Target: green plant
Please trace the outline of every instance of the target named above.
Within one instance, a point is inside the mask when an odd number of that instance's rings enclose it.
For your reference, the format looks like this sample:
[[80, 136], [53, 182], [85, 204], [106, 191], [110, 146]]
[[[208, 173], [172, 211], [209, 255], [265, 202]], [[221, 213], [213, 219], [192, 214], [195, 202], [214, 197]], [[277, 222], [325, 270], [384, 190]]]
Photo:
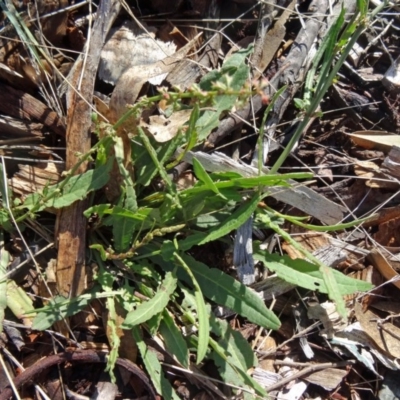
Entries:
[[305, 114], [298, 126], [290, 141], [274, 165], [271, 169], [271, 173], [276, 173], [282, 165], [299, 139], [305, 128], [317, 110], [323, 98], [332, 84], [339, 70], [345, 61], [357, 40], [369, 24], [372, 19], [387, 5], [388, 0], [383, 0], [368, 16], [368, 1], [364, 0], [357, 0], [357, 9], [348, 23], [345, 23], [345, 14], [346, 10], [343, 7], [340, 14], [324, 37], [312, 62], [312, 66], [307, 76], [304, 91], [304, 99], [295, 99], [295, 103]]
[[[120, 197], [113, 203], [107, 203], [104, 199], [86, 210], [86, 217], [96, 215], [97, 224], [90, 236], [92, 257], [98, 266], [96, 286], [78, 298], [67, 300], [56, 296], [45, 308], [35, 310], [34, 329], [45, 329], [61, 318], [72, 315], [87, 306], [92, 299], [105, 298], [109, 315], [107, 323], [110, 329], [110, 351], [108, 369], [112, 373], [120, 344], [119, 327], [129, 331], [137, 344], [144, 363], [158, 392], [167, 398], [178, 398], [168, 380], [163, 376], [160, 362], [145, 343], [146, 333], [162, 335], [166, 349], [182, 367], [188, 368], [190, 352], [197, 351], [196, 364], [210, 358], [215, 362], [225, 382], [242, 387], [249, 398], [267, 395], [264, 389], [246, 373], [257, 362], [248, 343], [226, 323], [215, 318], [211, 312], [211, 305], [218, 304], [228, 308], [266, 329], [278, 329], [281, 321], [266, 306], [256, 293], [219, 269], [211, 267], [194, 256], [194, 249], [218, 241], [222, 241], [255, 213], [264, 226], [274, 230], [291, 242], [291, 237], [282, 230], [273, 217], [273, 210], [264, 209], [262, 201], [268, 194], [268, 187], [289, 186], [288, 179], [303, 180], [313, 177], [310, 173], [270, 174], [248, 179], [235, 173], [207, 173], [202, 164], [194, 158], [193, 169], [198, 181], [191, 187], [179, 190], [169, 176], [166, 168], [177, 161], [173, 159], [178, 149], [186, 152], [203, 141], [217, 124], [222, 114], [252, 92], [244, 87], [249, 73], [245, 60], [251, 50], [235, 53], [219, 71], [213, 71], [204, 77], [199, 85], [186, 92], [163, 92], [156, 96], [139, 100], [113, 127], [97, 121], [98, 142], [88, 154], [82, 154], [81, 161], [92, 159], [96, 167], [92, 170], [75, 177], [71, 170], [60, 184], [46, 188], [43, 193], [30, 195], [23, 204], [13, 207], [19, 223], [47, 207], [62, 208], [104, 187], [109, 181], [115, 159], [122, 187]], [[285, 279], [290, 280], [291, 273], [299, 277], [298, 284], [310, 289], [322, 291], [339, 302], [343, 294], [371, 288], [368, 284], [348, 278], [323, 266], [309, 254], [305, 253], [309, 261], [293, 261], [288, 258], [262, 254], [259, 250], [256, 255], [259, 260], [266, 262]], [[138, 119], [143, 109], [162, 99], [167, 99], [172, 112], [189, 106], [192, 110], [186, 128], [168, 142], [158, 143], [147, 135], [141, 127], [135, 128], [135, 135], [131, 142], [132, 159], [125, 160], [124, 143], [116, 132], [133, 118]], [[152, 182], [157, 175], [163, 180], [164, 190], [150, 192]], [[120, 309], [125, 311], [124, 323], [119, 324]], [[134, 177], [125, 165], [127, 161], [132, 162]], [[112, 270], [120, 270], [117, 276]]]

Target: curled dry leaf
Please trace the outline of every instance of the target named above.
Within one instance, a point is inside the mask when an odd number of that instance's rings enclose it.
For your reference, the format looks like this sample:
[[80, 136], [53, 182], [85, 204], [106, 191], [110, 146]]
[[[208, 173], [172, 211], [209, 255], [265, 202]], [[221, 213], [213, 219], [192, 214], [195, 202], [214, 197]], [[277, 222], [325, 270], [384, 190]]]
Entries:
[[400, 140], [399, 136], [393, 133], [381, 131], [365, 130], [367, 131], [359, 131], [349, 134], [350, 137], [355, 144], [361, 147], [368, 149], [375, 149], [385, 151], [387, 152], [391, 147], [400, 145]]
[[175, 137], [178, 133], [180, 129], [190, 118], [191, 110], [182, 110], [174, 113], [168, 118], [162, 115], [157, 115], [149, 117], [149, 123], [142, 122], [141, 126], [146, 128], [156, 141], [162, 143], [170, 140]]
[[116, 120], [126, 112], [127, 106], [135, 102], [144, 84], [148, 82], [154, 85], [160, 84], [174, 68], [188, 53], [197, 41], [197, 37], [190, 42], [174, 54], [164, 58], [165, 52], [160, 52], [163, 58], [150, 64], [134, 65], [125, 70], [119, 78], [110, 100], [110, 108], [113, 121]]
[[329, 391], [333, 390], [338, 387], [342, 380], [348, 373], [348, 371], [335, 368], [329, 368], [313, 373], [309, 375], [304, 378], [307, 382], [323, 387], [325, 390]]
[[[119, 28], [112, 30], [110, 36], [105, 45], [101, 53], [101, 58], [99, 68], [99, 77], [106, 82], [115, 85], [123, 73], [128, 69], [137, 66], [136, 71], [141, 75], [145, 66], [155, 63], [173, 54], [176, 49], [176, 45], [171, 42], [166, 43], [159, 40], [155, 39], [154, 28], [151, 28], [144, 24], [146, 31], [140, 27], [133, 21], [128, 21]], [[132, 70], [132, 75], [136, 70]]]
[[362, 310], [362, 305], [356, 302], [354, 309], [356, 317], [358, 321], [366, 333], [373, 339], [375, 344], [384, 352], [389, 354], [393, 357], [397, 359], [400, 357], [400, 343], [399, 339], [400, 335], [400, 329], [390, 322], [388, 321], [382, 321], [378, 315], [369, 310], [365, 311]]

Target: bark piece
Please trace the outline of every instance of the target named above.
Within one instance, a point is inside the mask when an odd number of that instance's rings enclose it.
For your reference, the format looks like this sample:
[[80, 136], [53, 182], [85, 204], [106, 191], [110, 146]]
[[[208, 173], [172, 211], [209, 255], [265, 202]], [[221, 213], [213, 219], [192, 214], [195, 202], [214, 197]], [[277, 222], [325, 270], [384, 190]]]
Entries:
[[[90, 146], [91, 108], [95, 80], [102, 47], [108, 31], [120, 8], [120, 2], [112, 0], [101, 0], [93, 30], [92, 39], [88, 45], [87, 59], [85, 53], [77, 59], [72, 72], [71, 84], [76, 89], [71, 91], [67, 97], [68, 108], [67, 123], [67, 139], [66, 168], [69, 169], [76, 165], [79, 160], [78, 154], [88, 153]], [[86, 220], [83, 213], [87, 206], [87, 200], [82, 200], [74, 203], [61, 211], [59, 218], [58, 251], [57, 266], [57, 283], [59, 294], [68, 297], [75, 297], [82, 293], [85, 288], [86, 273], [85, 266], [86, 232]], [[87, 168], [87, 163], [83, 163], [75, 173], [84, 173]], [[80, 86], [81, 74], [83, 74]]]
[[23, 91], [15, 89], [5, 84], [0, 83], [0, 112], [8, 115], [12, 117], [20, 119], [24, 121], [40, 122], [50, 130], [58, 135], [65, 136], [65, 126], [63, 121], [56, 112], [52, 110], [40, 101], [27, 93]]
[[26, 164], [18, 165], [19, 170], [9, 181], [10, 186], [15, 193], [25, 196], [34, 193], [42, 192], [43, 188], [47, 185], [51, 185], [55, 184], [60, 180], [62, 169], [61, 165], [50, 162], [48, 163], [38, 164], [34, 166]]

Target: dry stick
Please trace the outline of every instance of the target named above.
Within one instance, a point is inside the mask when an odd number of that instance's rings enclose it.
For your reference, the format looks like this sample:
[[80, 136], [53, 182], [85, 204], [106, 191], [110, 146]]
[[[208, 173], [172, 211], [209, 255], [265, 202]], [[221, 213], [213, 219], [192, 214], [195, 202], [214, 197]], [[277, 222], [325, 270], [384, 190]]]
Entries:
[[[81, 92], [71, 91], [67, 97], [68, 110], [66, 138], [67, 142], [66, 163], [66, 170], [71, 169], [79, 160], [79, 154], [86, 154], [90, 149], [91, 106], [93, 95], [94, 84], [100, 57], [101, 50], [104, 44], [106, 35], [118, 13], [120, 8], [120, 2], [115, 0], [101, 0], [93, 30], [92, 37], [87, 49], [87, 61], [83, 71], [84, 55], [80, 56], [75, 63], [71, 84], [76, 87], [81, 80]], [[85, 288], [86, 272], [85, 267], [86, 231], [86, 220], [83, 213], [87, 206], [87, 200], [76, 202], [62, 210], [59, 216], [57, 275], [57, 287], [60, 294], [66, 297], [74, 297], [82, 293]], [[80, 174], [86, 171], [88, 163], [83, 163], [76, 173]], [[82, 72], [82, 79], [79, 78]]]
[[[32, 381], [36, 381], [43, 373], [54, 368], [56, 366], [62, 364], [80, 363], [95, 364], [99, 363], [104, 364], [107, 362], [107, 352], [91, 350], [79, 350], [77, 351], [69, 351], [45, 357], [28, 368], [15, 378], [12, 383], [17, 390]], [[124, 370], [128, 377], [130, 382], [135, 390], [139, 386], [135, 383], [139, 380], [143, 387], [148, 393], [148, 399], [156, 399], [156, 395], [146, 374], [134, 363], [127, 359], [117, 358], [116, 365]], [[0, 400], [7, 400], [12, 396], [13, 392], [10, 385], [4, 388], [0, 394]]]
[[[270, 392], [279, 389], [285, 385], [295, 380], [303, 377], [311, 373], [321, 370], [329, 368], [341, 367], [349, 365], [353, 365], [356, 363], [353, 359], [348, 361], [344, 361], [335, 363], [327, 363], [312, 365], [294, 374], [283, 379], [276, 383], [266, 387], [267, 392]], [[297, 364], [296, 362], [292, 364]], [[284, 365], [288, 365], [287, 363]]]

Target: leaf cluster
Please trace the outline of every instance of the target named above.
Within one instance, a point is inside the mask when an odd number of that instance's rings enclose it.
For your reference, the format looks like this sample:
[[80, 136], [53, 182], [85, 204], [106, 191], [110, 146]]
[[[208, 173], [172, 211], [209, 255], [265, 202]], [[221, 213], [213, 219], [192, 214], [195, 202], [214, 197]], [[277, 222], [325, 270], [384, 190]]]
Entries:
[[[179, 190], [170, 175], [167, 168], [180, 160], [181, 155], [203, 142], [219, 122], [224, 113], [231, 110], [242, 95], [249, 73], [246, 60], [251, 50], [237, 52], [225, 62], [220, 70], [209, 72], [190, 93], [170, 93], [171, 105], [186, 97], [191, 99], [191, 116], [183, 131], [168, 142], [158, 143], [137, 126], [128, 153], [118, 130], [139, 108], [165, 96], [142, 100], [112, 127], [98, 127], [100, 139], [89, 154], [82, 155], [82, 161], [93, 157], [95, 168], [80, 175], [68, 173], [63, 181], [29, 197], [13, 210], [20, 222], [47, 208], [61, 209], [96, 192], [96, 200], [85, 212], [86, 217], [95, 217], [96, 225], [90, 233], [91, 258], [99, 266], [96, 286], [76, 299], [55, 298], [44, 308], [35, 310], [34, 329], [47, 329], [56, 321], [82, 310], [92, 299], [105, 298], [109, 314], [108, 321], [111, 349], [108, 368], [112, 372], [120, 344], [119, 328], [129, 331], [136, 343], [144, 363], [158, 392], [166, 398], [178, 398], [162, 371], [160, 362], [146, 344], [147, 337], [158, 335], [162, 338], [165, 348], [182, 368], [189, 368], [192, 353], [196, 352], [196, 364], [212, 359], [225, 382], [241, 387], [249, 393], [265, 397], [266, 391], [247, 374], [247, 370], [256, 365], [257, 361], [247, 341], [227, 323], [213, 316], [212, 307], [220, 305], [267, 329], [279, 329], [280, 321], [255, 292], [218, 268], [196, 258], [194, 249], [206, 250], [209, 243], [229, 241], [229, 235], [255, 214], [264, 228], [272, 229], [286, 238], [274, 214], [260, 206], [270, 187], [289, 187], [289, 179], [301, 180], [311, 178], [310, 174], [301, 173], [261, 175], [255, 178], [247, 178], [235, 173], [208, 173], [202, 164], [193, 158], [193, 170], [197, 180], [194, 185]], [[265, 253], [258, 249], [255, 256], [283, 279], [311, 290], [317, 290], [337, 299], [346, 294], [369, 289], [368, 285], [346, 277], [338, 272], [328, 270], [306, 255], [309, 261], [300, 261]], [[120, 192], [116, 201], [108, 201], [104, 190], [112, 179], [120, 181]], [[154, 189], [154, 181], [162, 182], [161, 189]], [[123, 324], [117, 321], [123, 309]], [[6, 307], [2, 298], [0, 310]], [[131, 154], [128, 161], [125, 154]]]

